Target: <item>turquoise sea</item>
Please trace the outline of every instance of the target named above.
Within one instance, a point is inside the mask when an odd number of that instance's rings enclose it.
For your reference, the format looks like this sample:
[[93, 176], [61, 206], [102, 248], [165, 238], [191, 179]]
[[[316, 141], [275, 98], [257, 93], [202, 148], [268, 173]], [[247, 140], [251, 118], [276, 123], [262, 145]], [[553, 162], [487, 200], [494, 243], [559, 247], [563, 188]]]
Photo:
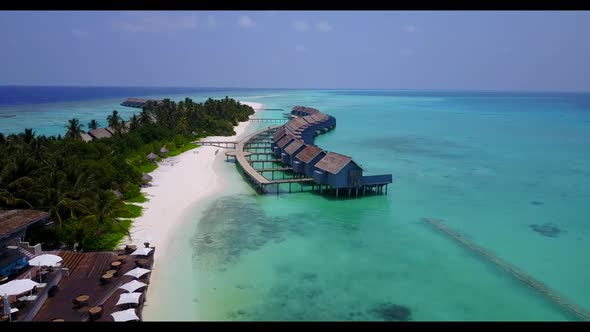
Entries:
[[[242, 180], [234, 164], [218, 160], [225, 177], [232, 182], [231, 190], [200, 205], [187, 217], [170, 248], [170, 258], [158, 264], [159, 276], [150, 286], [162, 289], [157, 296], [149, 297], [143, 319], [150, 320], [389, 320], [381, 309], [394, 304], [405, 307], [403, 318], [418, 321], [575, 320], [544, 297], [421, 220], [426, 216], [439, 219], [472, 241], [540, 281], [571, 302], [590, 312], [590, 222], [587, 217], [590, 213], [590, 94], [357, 90], [256, 90], [198, 91], [165, 94], [175, 100], [189, 96], [197, 100], [228, 95], [242, 100], [264, 103], [267, 107], [289, 109], [295, 105], [307, 105], [337, 118], [337, 129], [315, 139], [318, 146], [353, 157], [370, 174], [393, 173], [394, 181], [386, 195], [336, 200], [309, 192], [260, 196]], [[17, 117], [0, 119], [0, 132], [18, 131], [29, 126], [42, 133], [58, 133], [73, 114], [87, 122], [91, 118], [104, 119], [114, 108], [127, 115], [137, 111], [118, 106], [122, 98], [114, 98], [0, 106], [0, 114], [15, 113]], [[549, 224], [560, 231], [547, 237], [530, 226]], [[267, 111], [264, 117], [278, 117], [281, 113]]]

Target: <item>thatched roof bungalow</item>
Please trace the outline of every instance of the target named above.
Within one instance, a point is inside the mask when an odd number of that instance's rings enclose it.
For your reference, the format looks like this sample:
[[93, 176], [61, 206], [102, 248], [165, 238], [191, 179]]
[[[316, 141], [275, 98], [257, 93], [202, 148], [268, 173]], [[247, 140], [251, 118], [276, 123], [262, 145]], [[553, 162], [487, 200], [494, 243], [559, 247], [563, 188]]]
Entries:
[[153, 153], [148, 154], [146, 158], [150, 161], [152, 162], [156, 161], [159, 157], [159, 156], [152, 152]]
[[87, 133], [95, 139], [109, 138], [113, 136], [113, 133], [107, 129], [105, 128], [98, 128], [91, 130]]

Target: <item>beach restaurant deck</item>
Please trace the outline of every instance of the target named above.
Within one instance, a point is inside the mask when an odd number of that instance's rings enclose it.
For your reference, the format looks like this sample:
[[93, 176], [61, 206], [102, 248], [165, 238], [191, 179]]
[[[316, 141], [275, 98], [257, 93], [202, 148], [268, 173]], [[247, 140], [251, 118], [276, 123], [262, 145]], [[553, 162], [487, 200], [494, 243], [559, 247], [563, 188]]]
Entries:
[[327, 132], [336, 128], [336, 119], [313, 108], [301, 106], [295, 106], [292, 111], [293, 118], [283, 125], [279, 126], [272, 126], [249, 135], [238, 142], [223, 142], [201, 141], [196, 143], [203, 145], [212, 145], [226, 148], [235, 147], [235, 151], [226, 152], [227, 159], [234, 158], [242, 170], [246, 179], [262, 193], [269, 193], [269, 188], [274, 187], [274, 192], [279, 193], [281, 186], [288, 186], [288, 191], [293, 192], [292, 184], [297, 184], [302, 192], [306, 186], [323, 194], [332, 194], [337, 197], [342, 196], [340, 193], [355, 197], [372, 193], [387, 193], [387, 186], [392, 183], [392, 174], [374, 175], [363, 175], [363, 169], [350, 157], [334, 152], [324, 150], [313, 144], [316, 136]]
[[[81, 252], [65, 251], [53, 252], [63, 258], [62, 265], [64, 271], [62, 279], [56, 286], [54, 293], [48, 297], [32, 320], [37, 321], [114, 321], [119, 312], [131, 309], [129, 320], [141, 320], [141, 313], [146, 297], [147, 288], [149, 283], [155, 248], [138, 248], [148, 251], [133, 255], [139, 249], [134, 246], [129, 246], [124, 250], [105, 252]], [[135, 295], [135, 301], [124, 301], [131, 295]]]

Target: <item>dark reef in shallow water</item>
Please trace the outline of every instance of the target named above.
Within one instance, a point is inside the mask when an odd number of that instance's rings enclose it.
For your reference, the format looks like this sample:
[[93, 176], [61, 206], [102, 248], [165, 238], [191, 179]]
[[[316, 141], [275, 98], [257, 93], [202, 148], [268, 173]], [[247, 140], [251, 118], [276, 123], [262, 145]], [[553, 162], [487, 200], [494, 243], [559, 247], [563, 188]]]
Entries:
[[374, 306], [370, 311], [374, 314], [378, 315], [381, 318], [386, 321], [407, 321], [411, 320], [411, 311], [408, 307], [391, 303], [381, 303]]
[[550, 223], [546, 223], [542, 225], [535, 224], [531, 224], [530, 227], [536, 232], [548, 237], [557, 237], [563, 231], [554, 224]]

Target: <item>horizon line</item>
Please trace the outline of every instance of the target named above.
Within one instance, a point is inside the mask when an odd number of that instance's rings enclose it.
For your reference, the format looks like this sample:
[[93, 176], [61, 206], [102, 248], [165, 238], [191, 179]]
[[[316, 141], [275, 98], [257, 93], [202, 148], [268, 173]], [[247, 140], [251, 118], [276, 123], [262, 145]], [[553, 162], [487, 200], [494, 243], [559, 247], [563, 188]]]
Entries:
[[0, 84], [0, 87], [42, 87], [65, 88], [69, 87], [80, 88], [147, 88], [160, 89], [164, 88], [177, 89], [224, 89], [228, 90], [232, 89], [253, 90], [346, 90], [385, 91], [422, 91], [445, 92], [501, 92], [556, 93], [590, 93], [590, 90], [537, 90], [519, 89], [511, 90], [489, 89], [451, 88], [351, 88], [335, 87], [331, 88], [305, 87], [264, 87], [216, 86], [155, 86], [141, 85], [137, 86], [131, 85], [72, 85], [66, 84], [62, 85], [32, 84]]

